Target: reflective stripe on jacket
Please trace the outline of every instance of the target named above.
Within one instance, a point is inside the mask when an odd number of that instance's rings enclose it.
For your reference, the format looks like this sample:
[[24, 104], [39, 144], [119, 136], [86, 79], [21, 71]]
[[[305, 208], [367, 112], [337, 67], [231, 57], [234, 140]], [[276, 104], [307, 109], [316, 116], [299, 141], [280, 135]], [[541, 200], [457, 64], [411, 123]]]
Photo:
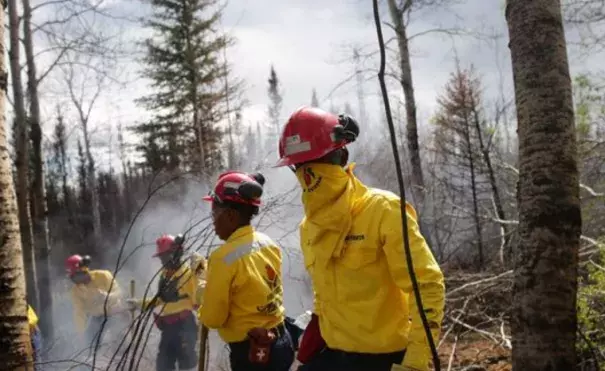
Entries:
[[203, 304], [199, 311], [200, 319], [207, 327], [217, 329], [222, 339], [227, 343], [242, 341], [247, 337], [247, 332], [254, 327], [272, 328], [284, 322], [283, 291], [281, 276], [282, 260], [281, 249], [267, 236], [254, 230], [251, 226], [245, 226], [234, 232], [222, 246], [212, 253], [209, 260]]

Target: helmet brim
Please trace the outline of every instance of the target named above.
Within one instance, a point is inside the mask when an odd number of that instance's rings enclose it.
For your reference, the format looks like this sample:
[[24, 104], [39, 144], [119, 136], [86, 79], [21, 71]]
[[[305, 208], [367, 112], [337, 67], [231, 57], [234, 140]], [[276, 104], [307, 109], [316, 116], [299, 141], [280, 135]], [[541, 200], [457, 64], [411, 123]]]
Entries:
[[213, 197], [209, 195], [202, 197], [202, 200], [207, 202], [211, 202], [213, 201]]

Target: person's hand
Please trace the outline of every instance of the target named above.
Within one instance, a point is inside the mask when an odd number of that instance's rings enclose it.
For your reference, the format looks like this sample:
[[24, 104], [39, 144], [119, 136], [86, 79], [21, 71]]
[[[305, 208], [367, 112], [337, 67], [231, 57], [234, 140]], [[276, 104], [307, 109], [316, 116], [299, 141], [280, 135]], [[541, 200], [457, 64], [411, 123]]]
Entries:
[[94, 295], [93, 299], [96, 304], [99, 305], [104, 305], [105, 302], [107, 298], [108, 294], [106, 291], [99, 289], [98, 289], [94, 292], [93, 296]]
[[124, 300], [125, 304], [125, 305], [128, 309], [128, 310], [132, 311], [140, 308], [141, 304], [141, 303], [139, 299], [132, 298], [128, 298]]

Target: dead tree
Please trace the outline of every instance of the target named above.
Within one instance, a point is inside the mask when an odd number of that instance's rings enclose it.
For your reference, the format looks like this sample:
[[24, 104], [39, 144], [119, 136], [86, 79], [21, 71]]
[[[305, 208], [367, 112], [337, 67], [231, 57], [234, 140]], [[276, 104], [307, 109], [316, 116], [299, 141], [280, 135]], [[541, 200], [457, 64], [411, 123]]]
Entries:
[[[90, 119], [92, 111], [102, 91], [106, 77], [103, 73], [95, 73], [96, 84], [92, 89], [92, 94], [87, 94], [86, 90], [83, 86], [80, 90], [77, 85], [82, 83], [80, 80], [85, 81], [88, 75], [87, 72], [94, 71], [93, 58], [89, 57], [82, 61], [73, 60], [72, 64], [64, 68], [65, 75], [64, 76], [70, 99], [76, 110], [83, 139], [87, 165], [87, 185], [91, 196], [92, 212], [94, 236], [96, 241], [100, 241], [101, 225], [99, 205], [98, 181], [96, 170], [95, 160], [92, 152]], [[81, 65], [85, 66], [85, 71], [78, 70], [77, 65]], [[81, 75], [77, 79], [76, 75]]]

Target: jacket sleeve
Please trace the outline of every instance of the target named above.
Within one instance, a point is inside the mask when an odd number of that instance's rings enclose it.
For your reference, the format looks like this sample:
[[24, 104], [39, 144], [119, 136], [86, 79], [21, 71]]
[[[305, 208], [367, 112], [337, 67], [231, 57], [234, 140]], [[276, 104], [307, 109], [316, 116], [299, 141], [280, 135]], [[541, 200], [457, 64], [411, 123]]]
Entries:
[[[428, 370], [429, 361], [431, 356], [430, 350], [415, 298], [406, 260], [402, 230], [400, 204], [398, 198], [386, 201], [387, 206], [381, 220], [380, 233], [390, 272], [398, 287], [409, 295], [411, 326], [408, 345], [403, 365], [409, 367], [420, 370]], [[416, 213], [411, 205], [406, 204], [406, 214], [410, 247], [412, 260], [425, 314], [435, 342], [438, 340], [444, 312], [445, 291], [444, 278], [440, 268], [421, 233], [416, 218]]]
[[228, 318], [230, 303], [230, 296], [232, 277], [232, 266], [227, 264], [215, 255], [212, 255], [209, 260], [206, 286], [204, 291], [202, 300], [204, 304], [199, 308], [199, 319], [206, 327], [216, 329], [222, 327]]
[[206, 281], [205, 280], [198, 277], [196, 277], [195, 296], [195, 303], [198, 307], [202, 305], [203, 305], [203, 297], [206, 285]]
[[191, 269], [187, 281], [187, 293], [191, 299], [194, 305], [194, 309], [198, 309], [201, 304], [202, 300], [203, 290], [205, 282], [196, 274]]
[[30, 328], [37, 326], [39, 320], [35, 312], [31, 306], [29, 304], [28, 306], [28, 310], [27, 314], [28, 318], [28, 322], [30, 326]]
[[71, 292], [72, 299], [73, 313], [74, 321], [77, 331], [83, 334], [86, 328], [87, 316], [84, 310], [82, 300], [75, 292], [73, 289]]
[[[110, 308], [114, 307], [118, 304], [121, 293], [121, 288], [118, 282], [114, 277], [110, 271], [104, 270], [100, 276], [100, 279], [103, 281], [100, 287], [104, 287], [107, 294], [107, 299], [108, 307]], [[113, 284], [111, 283], [113, 279]]]

